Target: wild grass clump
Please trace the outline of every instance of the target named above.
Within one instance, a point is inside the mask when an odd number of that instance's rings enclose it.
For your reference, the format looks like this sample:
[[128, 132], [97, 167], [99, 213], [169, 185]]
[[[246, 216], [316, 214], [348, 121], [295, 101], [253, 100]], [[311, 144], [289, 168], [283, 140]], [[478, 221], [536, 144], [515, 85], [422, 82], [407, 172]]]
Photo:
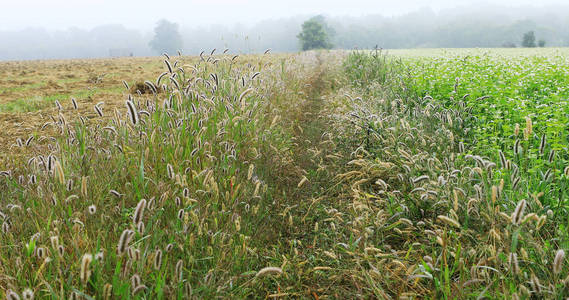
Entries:
[[[291, 93], [304, 75], [284, 66], [288, 58], [282, 58], [283, 65], [271, 63], [281, 58], [269, 56], [242, 59], [226, 55], [204, 56], [193, 63], [181, 60], [164, 62], [166, 71], [156, 79], [144, 82], [145, 92], [135, 93], [126, 82], [123, 106], [106, 106], [102, 102], [93, 106], [74, 99], [71, 103], [60, 103], [51, 118], [42, 128], [57, 133], [54, 138], [38, 137], [43, 141], [50, 141], [46, 147], [39, 148], [0, 179], [2, 206], [2, 227], [0, 256], [6, 281], [1, 284], [8, 298], [18, 297], [18, 291], [30, 286], [36, 298], [88, 297], [106, 299], [138, 297], [167, 298], [212, 297], [216, 294], [242, 298], [252, 293], [251, 281], [257, 273], [272, 265], [258, 248], [265, 243], [271, 225], [267, 222], [274, 204], [266, 180], [268, 166], [276, 170], [287, 161], [285, 149], [290, 142], [278, 122], [283, 98], [295, 99]], [[88, 105], [93, 108], [85, 114], [71, 108]], [[263, 281], [256, 281], [260, 288]]]
[[[564, 194], [567, 178], [563, 171], [566, 150], [548, 145], [549, 130], [537, 126], [529, 116], [524, 127], [525, 137], [518, 136], [517, 146], [498, 135], [494, 142], [507, 151], [479, 151], [478, 139], [471, 134], [480, 132], [480, 120], [484, 117], [472, 101], [468, 101], [468, 90], [455, 88], [453, 103], [426, 95], [419, 97], [380, 98], [375, 95], [393, 95], [400, 91], [371, 91], [360, 85], [368, 79], [359, 65], [361, 61], [378, 59], [368, 54], [357, 53], [344, 65], [346, 72], [350, 73], [354, 88], [343, 90], [348, 96], [337, 96], [337, 100], [351, 109], [338, 122], [338, 137], [352, 141], [352, 159], [338, 179], [351, 187], [351, 221], [347, 222], [362, 246], [350, 250], [358, 265], [368, 266], [356, 272], [361, 284], [379, 297], [407, 297], [458, 298], [483, 297], [516, 298], [563, 298], [568, 296], [567, 281], [568, 269], [561, 267], [567, 242]], [[375, 89], [391, 89], [395, 86], [412, 87], [412, 80], [400, 73], [400, 84], [375, 85]], [[381, 83], [385, 75], [376, 80]], [[381, 62], [390, 60], [382, 57]]]

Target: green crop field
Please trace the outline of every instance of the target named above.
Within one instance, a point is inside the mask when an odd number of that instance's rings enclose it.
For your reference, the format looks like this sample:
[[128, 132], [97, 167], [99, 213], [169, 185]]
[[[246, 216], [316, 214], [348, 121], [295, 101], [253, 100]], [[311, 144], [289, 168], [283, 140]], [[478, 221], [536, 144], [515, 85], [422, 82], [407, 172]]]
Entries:
[[[190, 298], [423, 299], [564, 299], [569, 297], [569, 271], [564, 254], [569, 247], [569, 49], [542, 49], [433, 49], [378, 51], [313, 51], [294, 54], [239, 56], [212, 53], [196, 57], [181, 56], [91, 61], [67, 61], [0, 64], [5, 86], [0, 87], [0, 119], [6, 127], [0, 138], [7, 144], [0, 152], [0, 289], [7, 299], [186, 299]], [[59, 79], [70, 71], [73, 80]]]

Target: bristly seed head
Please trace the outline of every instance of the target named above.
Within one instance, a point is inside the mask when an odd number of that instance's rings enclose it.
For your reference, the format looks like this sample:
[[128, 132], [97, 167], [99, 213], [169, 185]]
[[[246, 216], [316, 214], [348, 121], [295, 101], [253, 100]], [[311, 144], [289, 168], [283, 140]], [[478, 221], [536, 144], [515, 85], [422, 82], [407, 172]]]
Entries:
[[133, 297], [134, 296], [143, 291], [147, 289], [148, 288], [144, 285], [140, 285], [135, 288], [134, 289], [132, 293]]
[[113, 288], [112, 284], [108, 283], [104, 285], [103, 292], [103, 296], [105, 300], [107, 300], [111, 299], [112, 295], [112, 288]]
[[502, 167], [503, 168], [507, 168], [507, 166], [506, 159], [504, 154], [500, 149], [499, 154], [500, 159]]
[[55, 175], [57, 179], [61, 185], [65, 185], [65, 175], [62, 167], [59, 161], [56, 160], [54, 164], [54, 169]]
[[145, 199], [141, 199], [137, 205], [133, 217], [133, 221], [135, 225], [137, 225], [141, 222], [143, 217], [147, 202]]
[[145, 223], [141, 221], [141, 223], [140, 221], [137, 225], [137, 230], [140, 234], [144, 234], [145, 228]]
[[85, 176], [83, 176], [81, 180], [81, 192], [82, 196], [86, 198], [87, 196], [87, 177]]
[[564, 260], [565, 256], [565, 253], [563, 249], [559, 249], [556, 253], [553, 266], [553, 270], [554, 274], [558, 274], [561, 273]]
[[155, 253], [154, 262], [154, 268], [155, 270], [159, 270], [161, 268], [162, 258], [162, 251], [159, 249], [157, 249]]
[[171, 65], [169, 61], [168, 60], [164, 60], [165, 63], [168, 69], [169, 73], [173, 73], [173, 70]]
[[23, 299], [26, 300], [33, 300], [34, 298], [34, 293], [29, 287], [22, 292]]
[[73, 188], [74, 183], [73, 179], [69, 179], [67, 182], [67, 191], [71, 191]]
[[167, 164], [167, 170], [168, 178], [170, 179], [174, 179], [175, 175], [173, 167], [171, 164]]
[[555, 155], [555, 150], [552, 149], [550, 152], [548, 159], [548, 162], [551, 163], [553, 162]]
[[118, 192], [116, 190], [112, 190], [112, 188], [109, 192], [109, 193], [118, 198], [121, 198], [122, 195]]
[[276, 274], [282, 274], [282, 269], [278, 267], [267, 267], [258, 271], [255, 277], [257, 278], [260, 277], [267, 275]]
[[141, 279], [139, 275], [138, 274], [134, 274], [131, 278], [131, 285], [133, 289], [137, 287], [141, 284]]
[[93, 259], [92, 255], [87, 253], [88, 254], [83, 255], [81, 262], [80, 276], [81, 282], [86, 283], [89, 279], [91, 275], [90, 265]]
[[59, 245], [59, 240], [58, 236], [51, 236], [50, 239], [51, 244], [53, 249], [57, 249]]
[[139, 119], [138, 114], [136, 107], [132, 101], [128, 100], [126, 102], [127, 110], [128, 108], [129, 117], [133, 125], [135, 125], [137, 124]]
[[539, 280], [536, 275], [532, 273], [530, 283], [534, 292], [538, 294], [540, 294], [542, 290], [541, 288], [541, 284], [540, 284]]
[[510, 270], [515, 274], [519, 274], [520, 270], [518, 262], [517, 252], [511, 252], [508, 259], [510, 267]]
[[101, 117], [103, 117], [103, 112], [101, 108], [99, 106], [95, 105], [94, 108], [95, 112]]
[[412, 180], [413, 184], [417, 184], [421, 182], [422, 181], [430, 179], [428, 175], [423, 175], [421, 176], [417, 177]]
[[183, 279], [183, 264], [184, 266], [183, 260], [178, 260], [176, 264], [175, 270], [176, 270], [177, 277], [178, 281], [182, 281]]
[[98, 251], [100, 252], [96, 253], [94, 259], [97, 261], [102, 261], [104, 258], [104, 253], [102, 251]]
[[122, 256], [128, 247], [128, 245], [130, 241], [134, 234], [133, 230], [125, 229], [122, 233], [119, 239], [119, 242], [117, 248], [117, 252], [119, 256]]
[[518, 203], [516, 208], [512, 215], [512, 223], [515, 225], [519, 225], [523, 217], [525, 208], [526, 208], [527, 203], [526, 199], [522, 200]]
[[13, 290], [9, 289], [6, 293], [6, 299], [9, 300], [20, 300], [20, 299], [19, 295], [15, 292]]

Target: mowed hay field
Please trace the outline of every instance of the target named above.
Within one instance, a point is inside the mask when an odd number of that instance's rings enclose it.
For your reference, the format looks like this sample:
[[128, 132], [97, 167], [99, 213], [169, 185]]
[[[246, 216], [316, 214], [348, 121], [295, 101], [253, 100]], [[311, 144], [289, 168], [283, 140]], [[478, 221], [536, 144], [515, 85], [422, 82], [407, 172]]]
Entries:
[[0, 136], [0, 143], [6, 146], [0, 155], [2, 160], [8, 159], [13, 151], [7, 151], [17, 138], [26, 139], [35, 134], [39, 126], [48, 120], [56, 105], [55, 100], [67, 106], [73, 97], [80, 105], [79, 110], [86, 114], [95, 113], [93, 106], [102, 101], [107, 105], [107, 109], [123, 103], [122, 99], [126, 94], [121, 80], [143, 83], [147, 78], [154, 78], [162, 72], [162, 63], [159, 59], [145, 58], [123, 58], [118, 59], [66, 60], [0, 62], [0, 122], [2, 129]]
[[[9, 146], [15, 143], [18, 138], [26, 139], [37, 134], [37, 129], [50, 120], [50, 116], [59, 110], [56, 102], [67, 108], [74, 106], [70, 99], [75, 99], [78, 105], [77, 111], [87, 117], [94, 117], [98, 113], [93, 109], [96, 104], [105, 111], [112, 112], [115, 108], [124, 106], [124, 102], [129, 94], [137, 95], [137, 90], [147, 93], [151, 92], [144, 82], [148, 80], [154, 80], [163, 73], [165, 68], [163, 59], [157, 58], [113, 58], [111, 59], [93, 59], [30, 61], [16, 61], [0, 62], [0, 123], [3, 129], [0, 135], [0, 143]], [[244, 55], [240, 59], [239, 64], [258, 63], [257, 58]], [[0, 151], [0, 160], [13, 157], [14, 151]], [[191, 63], [198, 62], [199, 58], [185, 57], [185, 61]], [[129, 83], [129, 90], [125, 89], [123, 81]]]
[[234, 55], [211, 52], [194, 57], [168, 56], [141, 58], [0, 63], [0, 141], [4, 146], [0, 152], [0, 292], [8, 299], [53, 298], [89, 299], [284, 298], [334, 299], [357, 298], [398, 299], [564, 299], [568, 296], [569, 273], [564, 252], [568, 249], [569, 119], [569, 49], [429, 49], [387, 51], [321, 51], [292, 54]]

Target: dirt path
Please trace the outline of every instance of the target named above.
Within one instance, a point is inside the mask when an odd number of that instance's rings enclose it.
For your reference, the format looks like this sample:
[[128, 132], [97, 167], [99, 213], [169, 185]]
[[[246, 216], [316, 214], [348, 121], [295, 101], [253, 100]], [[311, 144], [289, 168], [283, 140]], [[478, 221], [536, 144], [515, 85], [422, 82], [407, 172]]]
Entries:
[[342, 201], [342, 188], [334, 177], [341, 171], [341, 166], [345, 163], [344, 154], [337, 153], [334, 139], [330, 134], [330, 124], [329, 107], [325, 97], [333, 91], [329, 76], [328, 63], [322, 53], [314, 53], [316, 62], [312, 77], [308, 79], [303, 93], [307, 95], [294, 122], [293, 168], [286, 174], [274, 174], [280, 177], [280, 183], [275, 187], [278, 201], [274, 210], [281, 212], [275, 220], [271, 220], [274, 235], [270, 242], [276, 244], [272, 247], [278, 248], [291, 266], [287, 269], [288, 281], [281, 283], [287, 285], [288, 295], [315, 298], [325, 295], [336, 297], [350, 294], [350, 290], [341, 290], [347, 286], [342, 275], [327, 274], [317, 270], [327, 270], [334, 263], [330, 259], [328, 250], [334, 247], [336, 236], [334, 225], [330, 225], [329, 219], [334, 213], [333, 208]]

